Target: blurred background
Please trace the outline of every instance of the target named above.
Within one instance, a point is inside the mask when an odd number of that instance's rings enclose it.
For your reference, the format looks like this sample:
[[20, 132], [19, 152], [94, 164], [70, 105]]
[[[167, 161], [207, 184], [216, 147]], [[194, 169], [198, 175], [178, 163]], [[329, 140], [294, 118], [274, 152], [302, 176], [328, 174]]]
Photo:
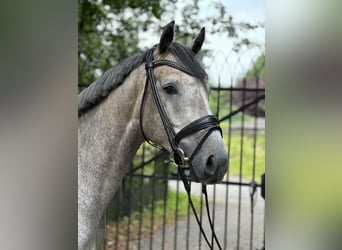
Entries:
[[[220, 219], [215, 221], [218, 235], [224, 249], [262, 249], [264, 245], [264, 201], [261, 195], [261, 177], [265, 171], [265, 9], [264, 1], [156, 1], [152, 0], [114, 1], [108, 0], [92, 1], [78, 0], [78, 62], [78, 87], [80, 91], [96, 80], [104, 71], [118, 64], [129, 56], [145, 51], [158, 42], [164, 25], [175, 19], [175, 40], [189, 46], [202, 27], [206, 28], [206, 37], [202, 49], [197, 57], [207, 72], [212, 91], [209, 99], [212, 112], [219, 117], [223, 133], [225, 147], [230, 156], [229, 172], [220, 184], [209, 187], [210, 204], [212, 216]], [[206, 249], [207, 247], [191, 212], [185, 192], [174, 165], [163, 163], [171, 157], [144, 144], [139, 149], [129, 172], [107, 210], [106, 222], [107, 238], [105, 249]], [[206, 210], [201, 195], [201, 187], [193, 183], [193, 199], [203, 221], [206, 232], [211, 232], [202, 212]]]
[[[81, 53], [90, 58], [89, 52], [81, 51], [82, 36], [102, 36], [97, 28], [90, 32], [81, 30], [81, 1], [31, 0], [16, 2], [6, 0], [1, 2], [0, 77], [0, 235], [0, 249], [77, 249], [77, 97], [79, 89], [91, 83], [108, 66], [89, 67], [89, 71], [79, 69], [82, 63]], [[321, 0], [285, 1], [265, 1], [266, 17], [266, 79], [268, 83], [266, 91], [267, 126], [265, 163], [267, 167], [266, 214], [266, 244], [268, 249], [336, 250], [341, 248], [342, 209], [341, 128], [342, 120], [341, 73], [342, 58], [341, 1]], [[157, 42], [162, 26], [174, 18], [179, 28], [176, 34], [177, 41], [182, 38], [182, 32], [189, 32], [193, 37], [203, 25], [208, 30], [204, 51], [220, 43], [211, 37], [212, 22], [200, 17], [193, 18], [199, 22], [198, 29], [187, 25], [183, 13], [178, 20], [179, 1], [165, 5], [158, 1], [141, 1], [149, 20], [154, 23], [147, 30], [151, 33], [141, 32], [131, 33], [131, 43], [137, 35], [140, 40], [132, 45], [118, 44], [112, 48], [126, 47], [122, 50], [127, 56], [135, 53], [132, 49], [138, 47], [141, 51]], [[231, 14], [234, 23], [244, 22], [257, 26], [264, 19], [248, 12], [259, 1], [221, 1], [222, 5], [226, 6], [224, 21], [228, 22]], [[237, 74], [214, 74], [206, 65], [212, 84], [218, 84], [218, 78], [227, 79], [220, 83], [232, 85], [237, 82], [231, 79], [243, 77], [250, 68], [250, 59], [255, 61], [263, 53], [256, 52]], [[99, 15], [86, 15], [95, 25], [102, 24], [101, 17], [112, 11], [115, 19], [120, 20], [127, 5], [126, 1], [109, 2], [109, 10], [102, 9]], [[231, 40], [238, 44], [246, 37], [247, 31], [240, 33], [239, 38], [229, 37], [229, 32], [222, 30], [216, 35], [222, 35], [223, 50], [232, 53]], [[198, 6], [206, 6], [203, 14], [217, 19], [222, 13], [210, 14], [215, 5], [198, 0]], [[108, 59], [112, 61], [109, 68], [125, 56], [113, 53]], [[125, 36], [116, 26], [108, 33], [120, 36]], [[104, 7], [104, 1], [98, 6], [91, 0], [93, 12]], [[264, 44], [255, 37], [247, 37], [251, 43]], [[83, 72], [92, 72], [88, 78], [78, 76]], [[211, 54], [209, 60], [220, 59], [219, 55]], [[187, 11], [196, 10], [194, 3]], [[100, 41], [96, 48], [105, 48]], [[87, 60], [95, 64], [101, 60]], [[258, 29], [246, 29], [253, 33]], [[162, 12], [168, 5], [170, 10]], [[142, 21], [137, 27], [144, 26]]]
[[[151, 0], [143, 1], [136, 0], [128, 1], [113, 1], [107, 0], [92, 1], [78, 0], [78, 30], [79, 88], [83, 88], [91, 83], [107, 69], [126, 58], [139, 52], [144, 51], [159, 42], [162, 27], [172, 20], [176, 20], [176, 30], [175, 34], [176, 40], [184, 44], [190, 44], [193, 39], [202, 27], [206, 27], [206, 38], [200, 56], [211, 80], [220, 78], [221, 84], [227, 86], [246, 75], [248, 70], [258, 61], [260, 74], [264, 76], [265, 40], [265, 9], [264, 2], [259, 0], [255, 1], [158, 1]], [[216, 81], [211, 84], [218, 84]]]

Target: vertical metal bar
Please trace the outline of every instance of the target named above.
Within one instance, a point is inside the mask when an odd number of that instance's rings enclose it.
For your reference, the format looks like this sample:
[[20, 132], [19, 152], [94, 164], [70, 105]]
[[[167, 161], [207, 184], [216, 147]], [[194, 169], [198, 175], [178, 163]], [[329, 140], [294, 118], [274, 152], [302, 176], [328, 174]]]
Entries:
[[121, 204], [123, 188], [124, 184], [124, 180], [123, 179], [121, 186], [118, 191], [116, 195], [118, 195], [119, 196], [117, 200], [115, 201], [117, 202], [116, 207], [117, 208], [116, 211], [117, 211], [116, 216], [116, 224], [115, 233], [116, 231], [115, 238], [115, 250], [119, 249], [118, 248], [118, 243], [119, 229], [119, 225], [121, 210]]
[[[213, 200], [212, 205], [213, 203], [212, 210], [212, 227], [215, 228], [215, 213], [216, 197], [216, 185], [214, 185], [213, 190]], [[214, 234], [212, 231], [211, 244], [213, 247], [214, 245]]]
[[[256, 151], [257, 133], [258, 129], [257, 128], [257, 122], [258, 114], [257, 116], [258, 107], [258, 103], [256, 103], [254, 107], [255, 107], [254, 111], [255, 111], [254, 123], [253, 132], [253, 154], [252, 177], [252, 181], [255, 182], [256, 161]], [[253, 244], [254, 218], [254, 203], [252, 199], [251, 207], [251, 223], [250, 228], [251, 226], [250, 235], [250, 250], [254, 249], [253, 248]], [[257, 76], [255, 76], [256, 82], [255, 98], [256, 96], [257, 98], [259, 93], [257, 89], [259, 88], [259, 77]], [[253, 199], [254, 197], [251, 198]]]
[[220, 99], [220, 89], [221, 85], [220, 76], [218, 79], [218, 87], [217, 96], [216, 111], [216, 115], [219, 119], [219, 115]]
[[[200, 226], [202, 226], [202, 222], [203, 210], [203, 195], [201, 195], [200, 198], [200, 220], [199, 218], [200, 222]], [[199, 231], [199, 244], [198, 242], [199, 247], [198, 249], [200, 250], [201, 248], [201, 242], [202, 234], [200, 229]]]
[[153, 245], [154, 227], [154, 212], [155, 194], [155, 179], [157, 179], [153, 177], [155, 177], [156, 169], [156, 164], [154, 164], [152, 176], [152, 193], [151, 210], [151, 220], [150, 237], [150, 248], [148, 249], [152, 250], [153, 249]]
[[103, 244], [104, 248], [104, 250], [107, 250], [107, 207], [104, 212], [103, 218], [104, 220], [104, 228], [105, 226], [104, 231], [104, 238], [105, 236]]
[[251, 217], [250, 232], [250, 250], [254, 249], [253, 248], [253, 238], [254, 222], [254, 199], [253, 201], [254, 197], [254, 194], [251, 194]]
[[[188, 202], [187, 211], [187, 218], [186, 233], [186, 249], [188, 250], [189, 248], [189, 242], [190, 226], [190, 202]], [[189, 200], [190, 198], [191, 192], [189, 195]], [[190, 184], [191, 186], [191, 181]]]
[[[225, 196], [225, 215], [224, 234], [224, 249], [227, 249], [228, 227], [228, 210], [229, 190], [229, 185], [226, 185]], [[231, 118], [229, 119], [228, 132], [228, 157], [230, 157], [231, 140], [232, 130], [232, 125]], [[229, 93], [230, 93], [229, 98], [229, 113], [233, 112], [232, 111], [232, 104], [233, 90], [230, 90]], [[226, 176], [226, 181], [229, 181], [230, 172], [228, 168], [228, 172]], [[231, 85], [233, 84], [233, 80], [231, 77]]]
[[[126, 239], [126, 250], [130, 249], [129, 248], [130, 240], [130, 231], [131, 217], [132, 203], [131, 205], [132, 199], [132, 180], [133, 178], [132, 173], [133, 175], [132, 171], [130, 171], [129, 179], [128, 192], [128, 198], [129, 196], [128, 205], [128, 220], [127, 224]], [[131, 170], [132, 170], [133, 169], [133, 165], [131, 165]]]
[[178, 218], [178, 208], [179, 192], [179, 179], [177, 179], [176, 196], [176, 204], [175, 215], [175, 219], [174, 236], [174, 241], [173, 246], [174, 244], [174, 250], [177, 250], [177, 234]]
[[[264, 222], [263, 229], [264, 229], [263, 236], [263, 248], [261, 249], [265, 250], [266, 246], [265, 245], [265, 240], [266, 228], [265, 230], [266, 220], [265, 222], [266, 218], [266, 212], [264, 208], [264, 217], [263, 224]], [[265, 205], [266, 207], [266, 204]]]
[[[139, 225], [138, 246], [138, 250], [142, 249], [141, 248], [142, 227], [142, 218], [144, 202], [143, 196], [144, 198], [144, 184], [143, 179], [145, 178], [141, 176], [140, 179], [140, 184], [141, 192], [140, 199], [139, 216]], [[145, 152], [146, 144], [144, 143], [142, 147], [142, 151], [141, 160], [143, 164], [145, 160]], [[142, 167], [141, 172], [142, 175], [144, 175], [144, 167]]]
[[166, 217], [167, 209], [166, 211], [167, 205], [168, 187], [168, 175], [169, 163], [167, 163], [166, 165], [165, 163], [164, 174], [164, 188], [165, 186], [164, 195], [163, 212], [163, 219], [162, 236], [162, 250], [166, 249], [165, 248], [165, 233], [166, 221]]
[[[216, 110], [216, 116], [219, 117], [220, 112], [220, 106], [221, 88], [221, 80], [219, 75], [218, 82], [218, 94]], [[216, 185], [214, 185], [213, 190], [213, 199], [212, 220], [212, 228], [215, 228], [215, 213], [216, 195]], [[212, 232], [211, 241], [211, 245], [214, 246], [214, 232]]]
[[[243, 159], [243, 151], [244, 141], [245, 117], [244, 112], [242, 112], [241, 121], [241, 126], [240, 137], [241, 135], [240, 144], [240, 161], [239, 178], [239, 182], [242, 182]], [[238, 221], [237, 240], [237, 249], [241, 248], [240, 247], [240, 237], [241, 225], [240, 227], [241, 221], [241, 204], [242, 192], [242, 188], [240, 184], [239, 186], [239, 191], [238, 195], [239, 199], [238, 206]], [[244, 78], [243, 81], [243, 89], [244, 89], [242, 97], [242, 102], [244, 106], [245, 103], [245, 96], [246, 82], [246, 78]]]

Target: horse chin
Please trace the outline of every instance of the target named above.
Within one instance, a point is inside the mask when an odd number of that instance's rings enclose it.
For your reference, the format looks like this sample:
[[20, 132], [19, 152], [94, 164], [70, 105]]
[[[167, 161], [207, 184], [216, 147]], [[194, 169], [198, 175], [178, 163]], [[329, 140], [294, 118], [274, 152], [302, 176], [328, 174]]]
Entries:
[[222, 168], [218, 168], [215, 173], [211, 175], [206, 173], [204, 172], [206, 171], [196, 171], [192, 166], [191, 171], [191, 179], [192, 181], [201, 183], [205, 185], [210, 184], [215, 184], [221, 182], [225, 175], [226, 171], [226, 169]]

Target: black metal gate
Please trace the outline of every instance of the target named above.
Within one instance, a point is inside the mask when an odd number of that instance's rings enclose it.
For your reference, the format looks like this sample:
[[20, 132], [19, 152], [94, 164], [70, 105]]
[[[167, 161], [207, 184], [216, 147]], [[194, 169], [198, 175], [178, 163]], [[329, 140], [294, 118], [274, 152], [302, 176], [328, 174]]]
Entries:
[[[230, 159], [229, 171], [220, 184], [208, 186], [208, 193], [210, 201], [210, 209], [216, 233], [223, 249], [264, 249], [264, 200], [261, 196], [261, 176], [265, 170], [265, 141], [264, 104], [265, 94], [264, 81], [257, 77], [250, 77], [242, 80], [233, 87], [225, 88], [219, 86], [212, 88], [211, 99], [212, 110], [216, 112], [223, 130], [224, 140]], [[183, 185], [177, 173], [176, 167], [170, 162], [168, 153], [159, 151], [144, 144], [139, 150], [130, 171], [124, 180], [121, 188], [117, 193], [107, 210], [107, 226], [106, 249], [208, 249], [191, 212]], [[207, 222], [204, 200], [201, 195], [201, 184], [191, 183], [192, 197], [199, 213], [204, 229], [210, 237], [210, 228]]]

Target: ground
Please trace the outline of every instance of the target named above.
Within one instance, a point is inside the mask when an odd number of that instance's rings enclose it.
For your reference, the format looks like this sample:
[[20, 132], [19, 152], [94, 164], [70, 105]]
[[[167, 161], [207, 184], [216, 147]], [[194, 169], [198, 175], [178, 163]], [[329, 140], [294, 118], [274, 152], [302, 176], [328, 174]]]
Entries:
[[[257, 189], [254, 204], [253, 234], [251, 238], [251, 202], [248, 185], [240, 187], [235, 185], [229, 185], [228, 190], [228, 200], [226, 200], [226, 185], [216, 185], [215, 212], [214, 218], [215, 222], [215, 231], [223, 248], [227, 250], [238, 250], [261, 249], [263, 245], [264, 235], [264, 211], [265, 203], [263, 199], [260, 195], [260, 189]], [[162, 228], [154, 232], [152, 236], [152, 248], [150, 247], [151, 237], [145, 237], [140, 240], [140, 249], [144, 250], [150, 249], [163, 249], [167, 250], [175, 249], [179, 250], [188, 249], [194, 250], [197, 249], [209, 249], [202, 236], [201, 248], [199, 248], [199, 230], [194, 216], [191, 214], [189, 218], [189, 232], [187, 229], [188, 222], [186, 218], [184, 220], [178, 221], [177, 225], [168, 225], [164, 227], [165, 233]], [[192, 194], [200, 194], [201, 190], [201, 185], [197, 184], [192, 184]], [[211, 237], [210, 230], [206, 222], [207, 219], [204, 213], [203, 221], [204, 223], [204, 229], [210, 239]], [[138, 249], [138, 240], [132, 240], [129, 245], [130, 250]], [[211, 200], [213, 196], [213, 186], [208, 186], [208, 193]], [[169, 181], [169, 187], [174, 190], [176, 186], [176, 181]], [[238, 181], [238, 177], [230, 176], [229, 181]], [[225, 232], [224, 223], [225, 219], [227, 222], [226, 237], [224, 236]], [[210, 209], [213, 210], [213, 203], [210, 201]], [[225, 216], [226, 210], [226, 203], [227, 205], [227, 217]], [[252, 249], [250, 240], [252, 237]], [[241, 210], [239, 219], [239, 209]], [[237, 242], [238, 236], [240, 240]], [[224, 242], [224, 238], [226, 238], [226, 242]], [[164, 248], [162, 247], [164, 240]], [[214, 249], [218, 249], [216, 246]]]

